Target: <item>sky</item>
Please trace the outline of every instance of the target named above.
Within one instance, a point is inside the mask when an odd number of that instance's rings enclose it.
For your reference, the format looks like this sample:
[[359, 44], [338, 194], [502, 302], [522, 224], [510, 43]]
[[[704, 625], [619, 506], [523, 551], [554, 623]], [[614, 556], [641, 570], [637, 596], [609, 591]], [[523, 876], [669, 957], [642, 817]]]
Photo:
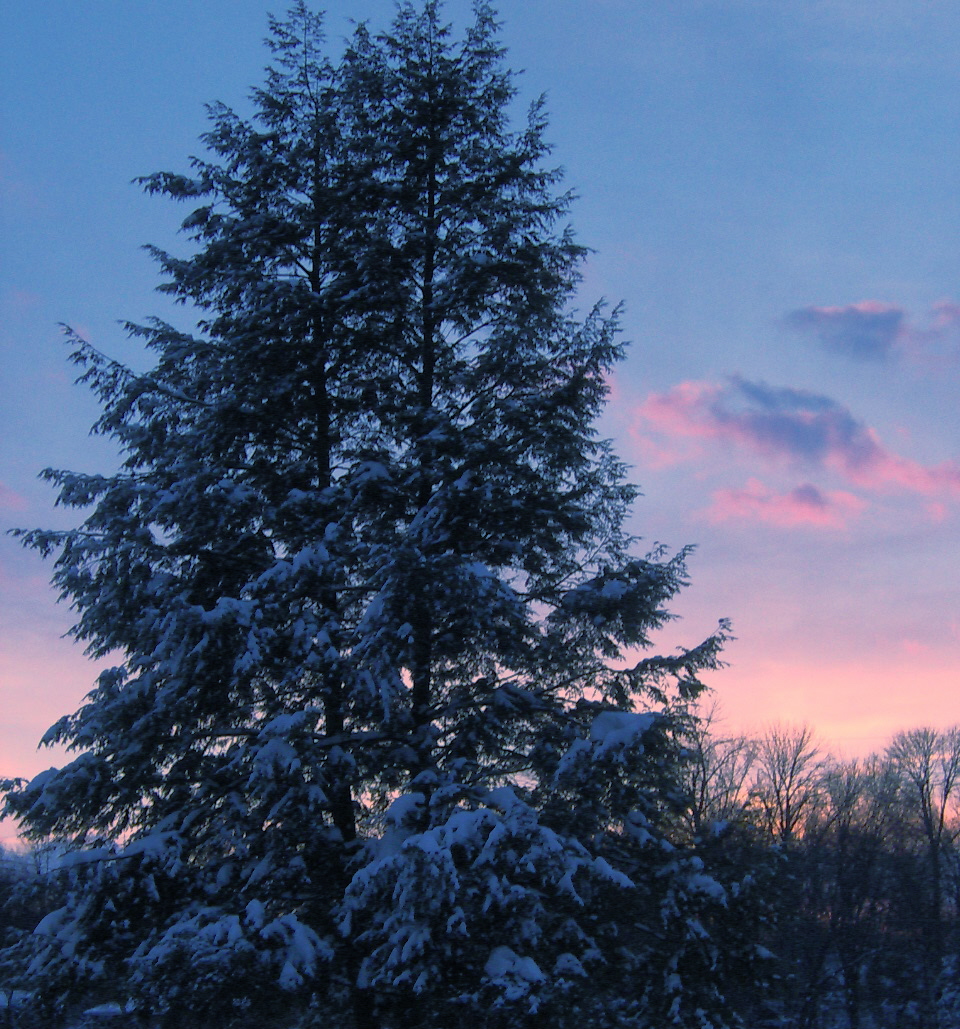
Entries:
[[[727, 667], [708, 678], [728, 732], [760, 732], [773, 722], [810, 723], [831, 751], [849, 758], [882, 748], [899, 729], [960, 723], [960, 408], [960, 5], [942, 0], [502, 0], [503, 38], [519, 77], [518, 108], [545, 93], [555, 160], [578, 198], [570, 218], [581, 242], [591, 247], [580, 295], [584, 310], [601, 297], [623, 304], [628, 357], [611, 378], [611, 401], [601, 423], [643, 490], [629, 523], [644, 547], [694, 545], [687, 588], [659, 645], [695, 644], [728, 617], [736, 637], [726, 650]], [[57, 324], [67, 322], [103, 351], [140, 369], [147, 360], [118, 324], [150, 317], [186, 318], [154, 290], [160, 278], [142, 244], [176, 250], [182, 210], [141, 192], [130, 180], [159, 169], [184, 170], [206, 126], [204, 103], [222, 99], [242, 112], [265, 63], [266, 4], [257, 0], [167, 0], [162, 5], [105, 0], [9, 0], [0, 17], [0, 528], [73, 526], [79, 514], [54, 508], [54, 492], [36, 476], [44, 466], [109, 472], [117, 460], [111, 444], [87, 435], [97, 407], [75, 378]], [[50, 567], [0, 536], [0, 775], [32, 775], [62, 758], [36, 745], [47, 726], [80, 705], [97, 671], [65, 634], [73, 619], [49, 585]], [[359, 18], [384, 27], [394, 7], [388, 0], [334, 0], [325, 6], [332, 51]], [[451, 0], [447, 14], [461, 26], [470, 4]]]

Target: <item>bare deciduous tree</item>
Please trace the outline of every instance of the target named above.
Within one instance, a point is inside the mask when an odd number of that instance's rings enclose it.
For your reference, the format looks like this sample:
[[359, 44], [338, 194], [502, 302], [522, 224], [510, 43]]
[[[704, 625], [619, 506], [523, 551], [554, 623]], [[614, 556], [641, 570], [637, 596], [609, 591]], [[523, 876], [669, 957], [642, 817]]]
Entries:
[[744, 734], [724, 735], [716, 733], [720, 717], [715, 703], [694, 722], [689, 733], [691, 758], [687, 771], [687, 788], [689, 796], [688, 818], [693, 835], [698, 835], [710, 824], [734, 822], [742, 820], [750, 803], [749, 779], [757, 758], [757, 742]]
[[811, 811], [820, 791], [820, 781], [823, 764], [820, 745], [809, 725], [786, 725], [778, 723], [768, 728], [757, 744], [756, 766], [751, 793], [758, 806], [762, 822], [770, 834], [781, 841], [787, 841], [796, 836], [804, 819]]
[[956, 816], [960, 800], [960, 726], [941, 731], [923, 727], [897, 733], [888, 750], [888, 755], [898, 773], [909, 817], [916, 823], [925, 852], [927, 868], [926, 896], [918, 899], [923, 907], [923, 936], [926, 959], [923, 963], [924, 980], [925, 1022], [931, 1026], [938, 1026], [939, 978], [945, 954], [944, 923], [944, 873], [947, 855], [958, 834]]

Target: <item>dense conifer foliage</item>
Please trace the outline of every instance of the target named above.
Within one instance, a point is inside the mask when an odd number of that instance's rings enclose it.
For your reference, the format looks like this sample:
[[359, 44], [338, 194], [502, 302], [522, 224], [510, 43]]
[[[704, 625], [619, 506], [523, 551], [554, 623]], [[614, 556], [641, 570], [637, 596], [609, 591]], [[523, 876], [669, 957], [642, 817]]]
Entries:
[[149, 374], [133, 374], [75, 336], [73, 357], [103, 406], [97, 430], [120, 444], [124, 464], [112, 477], [49, 471], [64, 505], [88, 510], [77, 531], [25, 533], [26, 544], [56, 556], [55, 582], [79, 613], [74, 633], [97, 657], [114, 657], [82, 708], [48, 733], [77, 752], [66, 767], [7, 787], [7, 806], [32, 838], [59, 840], [66, 900], [28, 940], [32, 973], [50, 997], [102, 996], [133, 1003], [148, 1024], [179, 1024], [185, 1007], [212, 1025], [448, 1026], [466, 1016], [481, 1025], [720, 1026], [736, 1020], [724, 995], [731, 969], [741, 983], [754, 948], [738, 912], [750, 882], [730, 861], [703, 862], [723, 847], [688, 835], [682, 781], [685, 705], [701, 691], [700, 671], [716, 666], [724, 630], [688, 650], [659, 657], [648, 649], [685, 577], [684, 554], [638, 553], [623, 524], [636, 492], [594, 424], [605, 397], [604, 376], [621, 356], [615, 310], [574, 311], [582, 251], [565, 225], [568, 201], [549, 162], [540, 105], [518, 131], [509, 125], [514, 98], [491, 7], [480, 1], [462, 38], [447, 27], [440, 4], [402, 5], [391, 28], [378, 36], [361, 25], [339, 58], [327, 58], [320, 18], [301, 3], [269, 27], [272, 61], [250, 122], [218, 104], [190, 174], [159, 173], [142, 180], [148, 191], [188, 203], [186, 256], [156, 251], [165, 290], [199, 314], [191, 333], [161, 322], [129, 326], [157, 356]]

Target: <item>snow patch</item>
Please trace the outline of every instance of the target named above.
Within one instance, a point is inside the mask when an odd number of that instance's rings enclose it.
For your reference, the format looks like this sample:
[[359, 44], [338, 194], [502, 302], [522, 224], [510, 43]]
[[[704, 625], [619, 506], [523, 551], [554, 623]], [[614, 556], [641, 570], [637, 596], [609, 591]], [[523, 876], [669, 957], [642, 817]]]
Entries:
[[544, 982], [546, 977], [534, 960], [529, 957], [522, 957], [510, 948], [505, 946], [497, 946], [491, 953], [484, 967], [484, 972], [490, 979], [512, 979], [527, 983]]
[[641, 735], [649, 730], [660, 718], [659, 713], [653, 712], [638, 713], [621, 711], [604, 711], [595, 717], [591, 726], [590, 740], [598, 744], [597, 755], [602, 755], [613, 749], [633, 745]]

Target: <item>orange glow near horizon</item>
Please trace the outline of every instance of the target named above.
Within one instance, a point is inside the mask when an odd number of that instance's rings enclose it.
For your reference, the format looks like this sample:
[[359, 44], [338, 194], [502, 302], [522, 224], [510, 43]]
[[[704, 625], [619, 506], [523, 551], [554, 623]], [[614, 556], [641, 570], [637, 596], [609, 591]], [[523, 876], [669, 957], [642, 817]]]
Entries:
[[904, 644], [902, 662], [879, 657], [871, 661], [808, 662], [752, 656], [708, 677], [720, 713], [719, 732], [758, 735], [771, 723], [810, 724], [825, 751], [845, 760], [882, 752], [897, 732], [921, 726], [940, 728], [960, 724], [960, 669], [950, 655], [941, 655], [923, 648], [911, 655], [909, 646]]
[[[805, 661], [797, 658], [764, 657], [755, 650], [740, 655], [734, 643], [729, 666], [705, 676], [710, 690], [706, 703], [716, 700], [719, 714], [718, 732], [757, 735], [771, 723], [807, 723], [816, 731], [826, 750], [841, 756], [863, 756], [883, 749], [896, 732], [925, 724], [940, 728], [960, 723], [960, 669], [951, 653], [940, 653], [924, 645], [907, 639], [901, 645], [902, 660], [898, 662], [885, 655], [874, 660]], [[0, 777], [31, 776], [66, 759], [64, 747], [39, 747], [40, 738], [59, 718], [76, 710], [94, 684], [98, 666], [83, 656], [80, 647], [63, 638], [43, 654], [26, 648], [24, 653], [0, 652], [3, 671], [0, 684], [5, 701], [0, 727], [9, 741], [0, 756]]]
[[[943, 728], [960, 723], [960, 669], [952, 654], [942, 654], [908, 640], [901, 645], [902, 661], [878, 657], [872, 661], [807, 661], [791, 658], [764, 657], [753, 651], [740, 657], [730, 654], [730, 666], [706, 676], [711, 691], [706, 702], [717, 701], [716, 735], [760, 735], [770, 724], [810, 724], [824, 753], [840, 759], [862, 758], [883, 751], [897, 732], [921, 726]], [[0, 755], [0, 777], [30, 777], [70, 759], [63, 746], [38, 748], [40, 737], [58, 719], [76, 709], [94, 684], [97, 666], [84, 657], [79, 647], [64, 639], [42, 653], [26, 645], [23, 653], [0, 652], [1, 683], [5, 704], [0, 728], [9, 743]], [[0, 845], [16, 845], [16, 825], [10, 820], [0, 821]]]

